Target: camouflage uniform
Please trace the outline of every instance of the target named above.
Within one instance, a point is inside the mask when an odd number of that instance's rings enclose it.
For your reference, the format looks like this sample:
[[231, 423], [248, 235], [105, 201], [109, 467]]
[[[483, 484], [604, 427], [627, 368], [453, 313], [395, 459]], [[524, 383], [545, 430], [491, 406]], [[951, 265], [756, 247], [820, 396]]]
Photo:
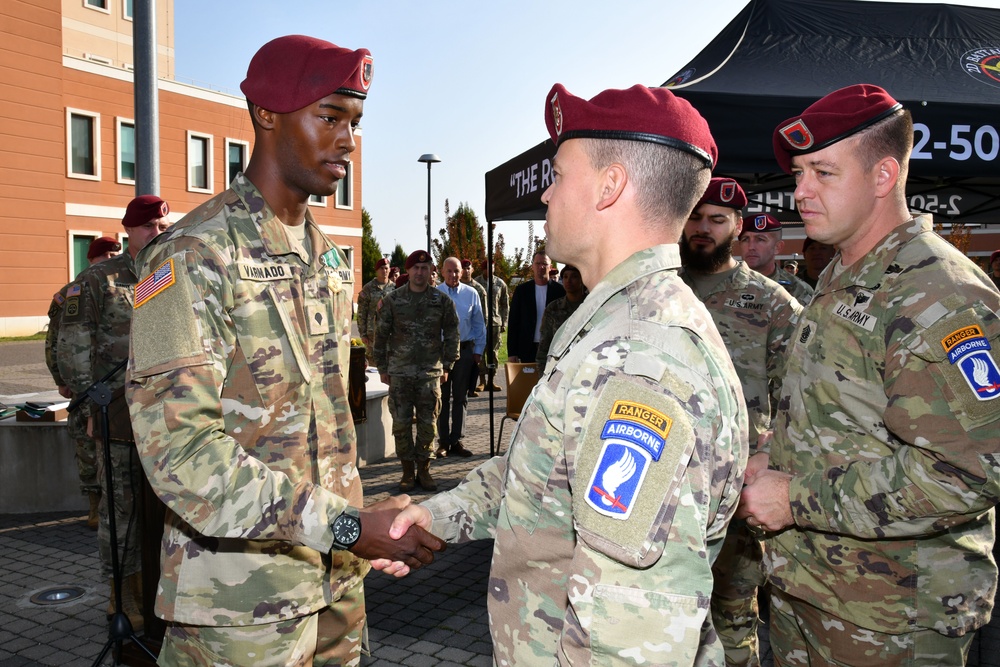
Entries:
[[[708, 294], [700, 294], [689, 272], [682, 272], [682, 276], [707, 307], [725, 343], [740, 379], [750, 418], [749, 446], [752, 454], [756, 449], [757, 435], [770, 428], [773, 416], [776, 412], [784, 364], [783, 355], [801, 312], [801, 306], [784, 288], [739, 261], [735, 270]], [[757, 590], [766, 583], [762, 567], [763, 545], [742, 520], [736, 520], [730, 527], [721, 553], [714, 566], [715, 584], [712, 599], [713, 622], [726, 650], [727, 665], [760, 666], [757, 632], [759, 621]]]
[[[487, 364], [497, 365], [497, 354], [501, 344], [500, 333], [505, 329], [509, 313], [509, 295], [507, 286], [500, 278], [494, 275], [492, 279], [493, 288], [492, 317], [489, 334], [491, 338], [492, 348], [487, 350], [487, 354], [483, 355], [480, 365], [481, 379], [485, 380], [486, 368]], [[487, 296], [483, 311], [485, 317], [489, 317], [489, 313], [485, 305], [489, 300], [489, 290], [487, 278], [484, 274], [476, 277], [474, 281], [482, 286], [486, 292]]]
[[782, 286], [787, 291], [803, 306], [808, 304], [811, 299], [814, 292], [813, 288], [791, 273], [781, 268], [776, 265], [776, 269], [772, 274], [766, 277]]
[[[75, 454], [82, 493], [100, 495], [101, 486], [97, 476], [96, 442], [87, 432], [87, 423], [91, 413], [89, 401], [83, 401], [67, 418], [67, 427], [69, 435], [75, 446]], [[58, 369], [58, 361], [56, 353], [63, 306], [66, 300], [66, 293], [73, 283], [69, 283], [54, 295], [48, 311], [49, 322], [44, 347], [46, 365], [54, 381], [57, 386], [67, 386]]]
[[366, 342], [366, 355], [369, 365], [374, 365], [372, 351], [374, 342], [377, 306], [381, 299], [395, 287], [389, 280], [384, 284], [378, 283], [377, 279], [373, 279], [362, 287], [357, 299], [358, 306], [356, 320], [358, 324], [359, 334]]
[[[168, 507], [156, 614], [176, 624], [219, 627], [311, 622], [311, 616], [335, 604], [337, 613], [354, 619], [352, 633], [344, 643], [356, 665], [364, 619], [363, 578], [370, 566], [347, 551], [330, 551], [334, 540], [330, 525], [348, 505], [362, 507], [362, 487], [356, 467], [356, 436], [347, 397], [352, 302], [341, 272], [347, 260], [306, 214], [309, 253], [289, 234], [254, 185], [239, 173], [228, 190], [199, 206], [143, 250], [140, 257], [144, 279], [137, 288], [128, 395], [137, 444], [153, 489]], [[174, 625], [169, 632], [184, 634], [186, 627]]]
[[[840, 272], [838, 256], [824, 272], [812, 302], [804, 311], [790, 348], [781, 406], [770, 451], [770, 467], [791, 474], [789, 498], [795, 525], [767, 539], [766, 562], [776, 594], [773, 605], [791, 599], [874, 632], [893, 635], [892, 644], [902, 645], [918, 632], [931, 629], [945, 638], [967, 637], [990, 619], [998, 573], [990, 552], [994, 539], [994, 506], [1000, 496], [1000, 372], [995, 365], [1000, 338], [1000, 297], [985, 277], [962, 254], [934, 233], [928, 216], [898, 225], [867, 255]], [[860, 645], [833, 625], [815, 629], [827, 644]], [[770, 641], [778, 658], [788, 662], [795, 638], [772, 632]], [[856, 648], [879, 660], [880, 647], [874, 639]]]
[[550, 365], [525, 406], [506, 454], [481, 464], [456, 488], [424, 502], [433, 514], [432, 531], [453, 543], [495, 537], [488, 601], [495, 664], [722, 664], [723, 656], [708, 613], [712, 582], [711, 568], [738, 500], [747, 452], [746, 410], [737, 376], [708, 314], [678, 278], [679, 256], [676, 245], [662, 245], [638, 252], [609, 272], [562, 328], [551, 346]]
[[[397, 455], [401, 461], [428, 460], [436, 430], [436, 422], [441, 406], [441, 392], [440, 379], [443, 372], [449, 372], [459, 357], [459, 321], [454, 303], [447, 295], [430, 286], [423, 292], [413, 292], [408, 285], [395, 290], [383, 298], [376, 324], [374, 359], [379, 372], [391, 377], [389, 393], [392, 407], [393, 433]], [[415, 410], [417, 424], [415, 444], [412, 424]]]
[[[59, 373], [76, 398], [84, 393], [92, 383], [103, 378], [128, 356], [134, 289], [137, 281], [135, 266], [131, 255], [126, 252], [86, 268], [69, 287], [59, 328], [56, 352]], [[139, 520], [135, 515], [135, 496], [141, 483], [141, 473], [132, 441], [113, 440], [110, 447], [117, 541], [122, 574], [127, 577], [141, 570]], [[111, 553], [103, 438], [95, 437], [97, 479], [102, 488], [99, 508], [98, 541], [104, 577], [111, 577]], [[123, 368], [106, 383], [113, 392], [122, 388], [126, 382]], [[92, 404], [89, 409], [96, 423], [102, 419], [100, 409]]]
[[751, 454], [755, 453], [758, 434], [769, 429], [776, 410], [783, 374], [784, 350], [797, 324], [801, 306], [789, 293], [771, 280], [752, 270], [743, 261], [739, 261], [736, 270], [707, 294], [700, 294], [689, 272], [683, 270], [680, 275], [705, 305], [721, 334], [740, 379], [749, 412]]
[[540, 337], [536, 361], [540, 372], [544, 372], [547, 354], [555, 333], [564, 322], [576, 311], [583, 301], [573, 302], [564, 296], [553, 301], [545, 307], [540, 328]]

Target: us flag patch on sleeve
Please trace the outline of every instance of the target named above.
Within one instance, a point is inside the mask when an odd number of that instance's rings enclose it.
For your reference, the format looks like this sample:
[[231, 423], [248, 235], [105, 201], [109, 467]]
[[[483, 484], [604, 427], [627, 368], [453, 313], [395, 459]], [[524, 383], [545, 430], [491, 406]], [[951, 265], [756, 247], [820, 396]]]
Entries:
[[171, 258], [166, 261], [162, 264], [151, 274], [136, 285], [134, 295], [134, 308], [138, 308], [146, 303], [154, 297], [176, 283], [173, 259]]

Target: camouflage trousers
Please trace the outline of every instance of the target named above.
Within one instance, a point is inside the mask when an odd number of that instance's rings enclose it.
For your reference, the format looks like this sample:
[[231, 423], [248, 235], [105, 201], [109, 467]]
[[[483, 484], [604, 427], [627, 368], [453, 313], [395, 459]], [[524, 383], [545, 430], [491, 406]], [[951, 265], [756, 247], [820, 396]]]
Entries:
[[974, 633], [970, 632], [961, 637], [947, 637], [935, 631], [926, 629], [898, 635], [891, 635], [859, 627], [846, 620], [828, 614], [808, 603], [772, 590], [770, 597], [770, 614], [769, 637], [776, 667], [809, 666], [892, 667], [936, 667], [965, 665], [967, 660]]
[[758, 636], [759, 612], [757, 598], [758, 588], [764, 585], [766, 579], [762, 565], [763, 545], [750, 531], [743, 520], [734, 520], [730, 525], [720, 553], [713, 567], [714, 585], [711, 601], [712, 621], [725, 649], [726, 663], [729, 667], [760, 667]]
[[[142, 472], [134, 444], [112, 442], [110, 447], [119, 566], [124, 577], [141, 571], [140, 537], [140, 519], [137, 515], [135, 498], [141, 492]], [[98, 509], [98, 543], [103, 575], [108, 578], [112, 577], [111, 537], [105, 467], [104, 443], [97, 440], [97, 470], [102, 492]]]
[[179, 624], [168, 625], [157, 664], [161, 666], [179, 667], [226, 666], [283, 667], [287, 666], [306, 667], [311, 665], [335, 667], [359, 666], [362, 653], [368, 654], [366, 621], [363, 585], [359, 584], [330, 606], [310, 615], [270, 624], [242, 626], [194, 626]]
[[[441, 377], [420, 377], [392, 376], [388, 394], [390, 411], [392, 415], [396, 454], [401, 461], [429, 460], [436, 431], [436, 422], [441, 406]], [[414, 413], [416, 417], [416, 442], [414, 442], [413, 427]]]
[[94, 438], [87, 434], [88, 411], [82, 407], [75, 410], [67, 416], [67, 425], [68, 433], [75, 446], [75, 457], [77, 464], [81, 492], [85, 495], [92, 493], [100, 494], [101, 486], [98, 480], [98, 470], [96, 458], [96, 442]]

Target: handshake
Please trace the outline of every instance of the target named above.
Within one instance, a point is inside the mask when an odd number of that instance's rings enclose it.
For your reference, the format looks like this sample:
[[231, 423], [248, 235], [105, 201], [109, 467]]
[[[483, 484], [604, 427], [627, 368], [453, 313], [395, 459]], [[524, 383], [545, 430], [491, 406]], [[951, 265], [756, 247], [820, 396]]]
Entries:
[[446, 543], [428, 531], [432, 518], [429, 510], [419, 505], [410, 504], [410, 496], [404, 494], [391, 497], [360, 510], [361, 531], [357, 540], [350, 548], [351, 553], [370, 561], [373, 568], [398, 577], [405, 576], [411, 571], [433, 562], [435, 552], [445, 551]]

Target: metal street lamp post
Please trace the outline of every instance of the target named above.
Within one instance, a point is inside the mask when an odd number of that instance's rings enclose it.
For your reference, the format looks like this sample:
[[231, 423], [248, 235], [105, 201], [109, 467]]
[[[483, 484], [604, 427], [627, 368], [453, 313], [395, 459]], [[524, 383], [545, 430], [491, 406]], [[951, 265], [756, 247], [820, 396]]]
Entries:
[[436, 154], [423, 154], [417, 161], [427, 164], [427, 213], [426, 217], [427, 227], [427, 252], [431, 253], [431, 165], [442, 161]]

